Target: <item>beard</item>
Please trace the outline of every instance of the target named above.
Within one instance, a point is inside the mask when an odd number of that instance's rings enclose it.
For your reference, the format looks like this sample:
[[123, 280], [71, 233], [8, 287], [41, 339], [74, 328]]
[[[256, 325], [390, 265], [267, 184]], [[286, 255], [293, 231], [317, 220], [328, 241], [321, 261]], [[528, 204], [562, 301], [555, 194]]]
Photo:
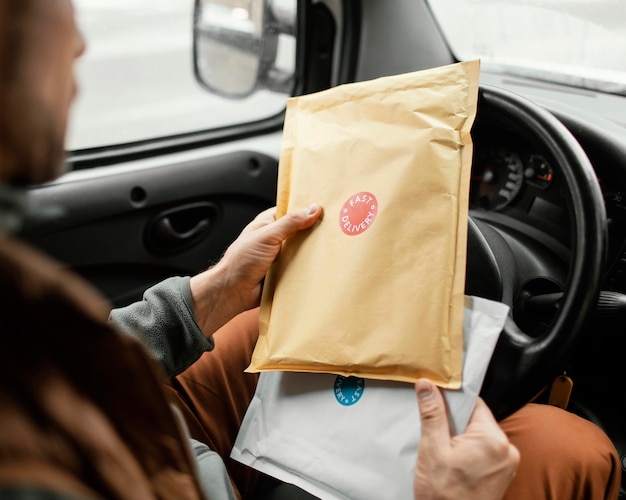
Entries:
[[36, 98], [26, 95], [23, 89], [18, 89], [16, 95], [8, 99], [0, 120], [0, 181], [15, 186], [26, 186], [51, 181], [64, 172], [64, 153], [65, 132], [64, 127], [59, 127], [55, 114]]

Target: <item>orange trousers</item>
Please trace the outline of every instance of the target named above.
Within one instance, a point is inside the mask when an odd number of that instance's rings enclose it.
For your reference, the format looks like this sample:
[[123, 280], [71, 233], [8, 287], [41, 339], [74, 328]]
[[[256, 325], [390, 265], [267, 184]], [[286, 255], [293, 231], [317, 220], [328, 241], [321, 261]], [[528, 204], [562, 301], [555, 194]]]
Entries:
[[[565, 500], [586, 499], [617, 499], [621, 480], [621, 469], [617, 452], [608, 437], [594, 424], [569, 412], [547, 405], [529, 404], [499, 423], [501, 427], [520, 452], [521, 459], [517, 474], [504, 498], [511, 499], [561, 499]], [[173, 381], [175, 396], [179, 400], [192, 437], [205, 443], [223, 458], [236, 491], [244, 499], [253, 498], [259, 477], [259, 473], [229, 458], [230, 453], [246, 410], [256, 388], [258, 375], [242, 373], [249, 363], [258, 334], [258, 309], [241, 314], [215, 333], [215, 350], [206, 353], [193, 365]]]

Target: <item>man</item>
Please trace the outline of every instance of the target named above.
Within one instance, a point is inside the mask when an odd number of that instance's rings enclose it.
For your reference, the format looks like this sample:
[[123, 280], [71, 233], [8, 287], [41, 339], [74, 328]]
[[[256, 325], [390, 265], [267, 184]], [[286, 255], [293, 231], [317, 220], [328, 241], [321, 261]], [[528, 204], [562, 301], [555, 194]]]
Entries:
[[[71, 0], [1, 0], [0, 5], [0, 314], [0, 498], [58, 498], [183, 499], [232, 497], [235, 492], [250, 498], [257, 487], [257, 474], [228, 460], [229, 448], [255, 386], [256, 376], [242, 374], [258, 332], [256, 318], [261, 279], [285, 238], [314, 225], [322, 210], [316, 205], [293, 212], [275, 222], [272, 211], [263, 213], [250, 224], [215, 267], [193, 278], [172, 278], [148, 290], [143, 301], [112, 313], [110, 320], [131, 335], [121, 334], [108, 323], [109, 306], [87, 284], [7, 233], [17, 225], [24, 197], [20, 187], [49, 180], [59, 176], [68, 111], [75, 89], [71, 65], [84, 51], [84, 42], [75, 24]], [[415, 495], [419, 498], [532, 498], [616, 498], [621, 474], [614, 448], [604, 434], [588, 422], [554, 408], [530, 405], [498, 425], [480, 399], [465, 434], [450, 438], [441, 394], [428, 380], [415, 384], [424, 434], [415, 473]], [[163, 387], [163, 368], [174, 377], [170, 386]], [[186, 429], [191, 433], [195, 459], [191, 455]], [[146, 353], [162, 362], [158, 366]]]

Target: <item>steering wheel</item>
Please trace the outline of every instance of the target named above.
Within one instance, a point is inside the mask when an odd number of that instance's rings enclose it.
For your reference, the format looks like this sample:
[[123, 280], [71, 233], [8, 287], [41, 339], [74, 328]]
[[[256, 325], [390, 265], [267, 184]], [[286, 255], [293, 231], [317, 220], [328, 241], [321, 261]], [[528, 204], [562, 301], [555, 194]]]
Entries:
[[[535, 270], [548, 269], [559, 264], [537, 240], [507, 222], [506, 216], [496, 221], [469, 214], [466, 293], [505, 302], [511, 309], [488, 369], [481, 395], [499, 420], [509, 415], [530, 401], [563, 370], [566, 360], [581, 339], [585, 320], [595, 304], [601, 283], [605, 253], [606, 215], [602, 195], [593, 169], [584, 151], [566, 127], [551, 114], [537, 105], [509, 91], [481, 85], [476, 124], [491, 116], [511, 123], [540, 142], [550, 154], [564, 182], [563, 196], [569, 216], [571, 240], [570, 249], [561, 259], [564, 281], [553, 290], [540, 287], [536, 290], [528, 286], [528, 266], [534, 266]], [[526, 325], [533, 322], [538, 310], [549, 308], [555, 309], [543, 331], [529, 333]]]

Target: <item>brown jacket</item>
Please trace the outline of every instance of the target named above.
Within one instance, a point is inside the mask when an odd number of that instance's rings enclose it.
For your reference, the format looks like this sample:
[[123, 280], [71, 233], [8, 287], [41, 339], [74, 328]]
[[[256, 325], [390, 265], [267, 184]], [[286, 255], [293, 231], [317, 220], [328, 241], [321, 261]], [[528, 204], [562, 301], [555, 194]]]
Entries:
[[122, 499], [194, 499], [202, 498], [193, 460], [161, 385], [164, 375], [158, 366], [145, 355], [143, 347], [131, 338], [121, 335], [106, 323], [110, 307], [90, 286], [38, 252], [0, 232], [0, 489], [15, 486], [37, 487], [79, 497]]

